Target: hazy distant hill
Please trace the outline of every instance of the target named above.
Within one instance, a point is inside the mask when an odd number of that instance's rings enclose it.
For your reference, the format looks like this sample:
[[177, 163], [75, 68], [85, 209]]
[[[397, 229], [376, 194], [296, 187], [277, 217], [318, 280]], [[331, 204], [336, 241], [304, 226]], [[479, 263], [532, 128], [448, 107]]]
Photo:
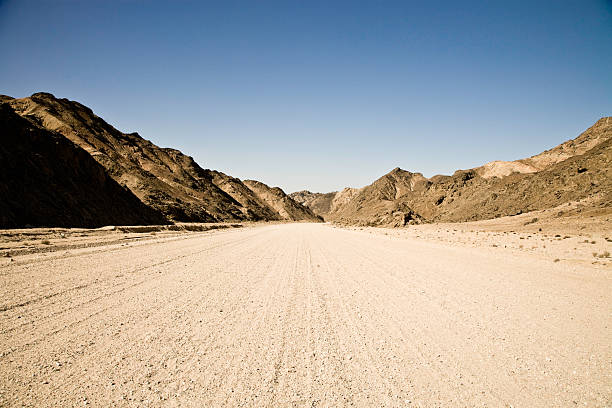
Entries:
[[[397, 168], [360, 190], [351, 189], [352, 196], [343, 198], [341, 205], [330, 205], [328, 212], [320, 206], [314, 206], [326, 220], [354, 224], [402, 226], [406, 224], [436, 221], [462, 221], [486, 219], [553, 207], [570, 201], [591, 197], [593, 205], [607, 208], [612, 205], [612, 118], [606, 117], [601, 119], [581, 135], [554, 148], [530, 158], [511, 162], [492, 162], [478, 168], [458, 171], [451, 176], [435, 176], [428, 179], [417, 173], [408, 172]], [[321, 198], [313, 192], [305, 202], [307, 206]], [[332, 199], [325, 195], [326, 202], [333, 202], [340, 197], [340, 193], [332, 193]], [[297, 197], [306, 197], [302, 192]]]
[[242, 184], [238, 179], [227, 180], [228, 176], [221, 173], [203, 169], [190, 157], [175, 149], [161, 148], [135, 133], [122, 133], [94, 114], [92, 110], [77, 102], [57, 98], [47, 93], [36, 93], [30, 97], [18, 99], [3, 97], [2, 101], [6, 102], [20, 115], [35, 125], [62, 135], [89, 153], [117, 183], [124, 186], [149, 207], [164, 214], [169, 220], [206, 222], [252, 220], [280, 220], [288, 218], [279, 212], [283, 205], [297, 208], [288, 219], [309, 220], [319, 220], [312, 212], [291, 200], [278, 197], [282, 203], [273, 207], [261, 204], [266, 200], [254, 199], [258, 195], [243, 185], [237, 189], [228, 188], [229, 184]]

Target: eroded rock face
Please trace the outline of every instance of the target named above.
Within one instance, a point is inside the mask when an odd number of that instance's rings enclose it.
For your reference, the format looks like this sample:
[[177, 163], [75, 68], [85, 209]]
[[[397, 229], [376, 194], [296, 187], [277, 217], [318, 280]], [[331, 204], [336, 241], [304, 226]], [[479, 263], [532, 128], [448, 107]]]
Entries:
[[288, 195], [295, 201], [311, 209], [315, 214], [324, 218], [329, 213], [334, 209], [334, 199], [338, 196], [339, 192], [323, 193], [313, 193], [304, 189], [303, 191], [295, 192]]
[[531, 158], [512, 162], [493, 162], [475, 169], [459, 170], [451, 176], [435, 176], [428, 179], [417, 173], [412, 173], [396, 168], [373, 183], [357, 191], [340, 206], [326, 214], [326, 219], [336, 222], [363, 225], [378, 225], [399, 226], [411, 223], [446, 221], [456, 222], [487, 219], [550, 208], [572, 201], [592, 197], [591, 204], [596, 207], [608, 208], [612, 203], [612, 118], [602, 118], [578, 137]]
[[[436, 176], [429, 178], [397, 168], [365, 187], [359, 189], [347, 188], [339, 192], [325, 193], [298, 192], [288, 196], [280, 189], [252, 180], [243, 181], [220, 172], [202, 168], [190, 157], [175, 149], [161, 148], [137, 134], [120, 132], [93, 113], [91, 109], [77, 102], [57, 98], [47, 93], [36, 93], [30, 97], [18, 99], [0, 95], [0, 102], [3, 106], [3, 165], [14, 174], [13, 179], [4, 178], [1, 187], [7, 197], [21, 197], [25, 200], [37, 200], [22, 185], [33, 187], [40, 183], [47, 197], [54, 197], [39, 208], [33, 203], [23, 206], [23, 214], [29, 213], [31, 219], [45, 220], [41, 214], [48, 214], [46, 225], [86, 225], [159, 223], [173, 221], [207, 222], [253, 220], [326, 220], [356, 224], [400, 226], [423, 222], [480, 220], [553, 207], [571, 201], [589, 197], [594, 206], [610, 207], [612, 201], [611, 162], [612, 118], [603, 118], [578, 137], [533, 157], [510, 162], [492, 162], [474, 169], [459, 170], [451, 176]], [[4, 225], [23, 224], [16, 201], [5, 205]], [[87, 177], [92, 177], [91, 185], [83, 188], [54, 180], [53, 175], [62, 174], [65, 179], [87, 184]], [[15, 162], [18, 152], [22, 155], [31, 150], [38, 155], [36, 161]], [[90, 195], [99, 199], [87, 201], [83, 195], [90, 186], [97, 186]], [[37, 173], [33, 170], [23, 176], [16, 170], [21, 166], [25, 169], [50, 169]], [[68, 198], [47, 189], [46, 185], [56, 185]], [[67, 145], [81, 148], [71, 159]], [[71, 160], [83, 164], [89, 173], [70, 164]], [[65, 158], [65, 163], [55, 163], [52, 154]], [[60, 151], [54, 151], [47, 140], [53, 140]], [[108, 200], [109, 194], [117, 196], [117, 203]], [[54, 205], [58, 213], [54, 215], [44, 209], [51, 211]], [[14, 135], [22, 135], [22, 141]]]
[[130, 191], [124, 188], [108, 175], [104, 167], [94, 160], [90, 154], [61, 135], [42, 128], [21, 117], [6, 103], [0, 103], [0, 197], [0, 228], [14, 228], [34, 226], [59, 227], [95, 227], [113, 225], [167, 224], [168, 220], [159, 212], [145, 205]]
[[322, 218], [313, 213], [312, 210], [296, 202], [287, 195], [283, 190], [278, 187], [270, 187], [263, 183], [253, 180], [245, 180], [244, 184], [256, 194], [258, 198], [268, 206], [276, 211], [280, 215], [282, 220], [301, 221], [299, 220], [318, 221], [322, 221]]
[[278, 220], [287, 219], [274, 208], [296, 207], [289, 218], [315, 220], [319, 219], [308, 210], [293, 202], [284, 203], [291, 198], [278, 197], [284, 204], [279, 206], [267, 204], [239, 180], [219, 172], [203, 169], [192, 158], [175, 149], [159, 147], [135, 133], [122, 133], [94, 114], [92, 110], [77, 102], [57, 98], [47, 93], [37, 93], [28, 98], [14, 99], [7, 97], [3, 98], [16, 112], [36, 126], [59, 133], [90, 154], [116, 182], [128, 189], [146, 205], [173, 221], [210, 222], [252, 220]]

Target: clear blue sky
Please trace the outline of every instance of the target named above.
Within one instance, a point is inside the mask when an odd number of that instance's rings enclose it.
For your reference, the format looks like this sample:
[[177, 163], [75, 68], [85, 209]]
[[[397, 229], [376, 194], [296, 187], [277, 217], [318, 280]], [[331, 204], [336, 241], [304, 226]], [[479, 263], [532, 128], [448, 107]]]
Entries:
[[217, 169], [241, 178], [253, 178], [288, 190], [332, 191], [347, 186], [362, 187], [397, 166], [430, 176], [476, 166], [492, 160], [512, 160], [532, 155], [576, 136], [602, 116], [612, 115], [612, 5], [610, 1], [317, 1], [171, 2], [135, 1], [0, 1], [0, 93], [22, 98], [40, 90], [80, 101], [123, 132], [136, 131], [160, 146], [177, 148], [194, 157], [203, 167]]

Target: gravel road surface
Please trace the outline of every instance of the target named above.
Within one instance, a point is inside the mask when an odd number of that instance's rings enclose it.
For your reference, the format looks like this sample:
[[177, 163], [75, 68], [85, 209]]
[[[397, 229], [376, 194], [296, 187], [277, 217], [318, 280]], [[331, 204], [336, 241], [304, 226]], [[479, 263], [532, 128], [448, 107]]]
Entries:
[[318, 224], [282, 224], [154, 238], [128, 244], [116, 244], [17, 257], [0, 265], [0, 406], [233, 406], [310, 407], [352, 406], [401, 407], [538, 407], [612, 407], [612, 288], [610, 271], [579, 265], [570, 265], [488, 248], [471, 248], [413, 238], [399, 238]]

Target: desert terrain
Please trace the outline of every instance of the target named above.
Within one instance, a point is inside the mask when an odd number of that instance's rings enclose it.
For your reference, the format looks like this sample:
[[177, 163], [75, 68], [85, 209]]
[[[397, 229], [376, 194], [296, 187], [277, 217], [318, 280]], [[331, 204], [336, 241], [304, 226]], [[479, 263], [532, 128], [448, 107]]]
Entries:
[[245, 224], [240, 228], [137, 228], [6, 230], [1, 233], [0, 314], [0, 406], [373, 406], [608, 407], [612, 402], [612, 329], [610, 321], [612, 306], [609, 216], [593, 216], [585, 228], [567, 220], [565, 225], [548, 222], [543, 211], [536, 221], [524, 215], [474, 223], [419, 225], [402, 229], [338, 226], [316, 223]]
[[81, 227], [92, 228], [110, 225], [172, 224], [178, 222], [210, 223], [244, 221], [321, 221], [320, 217], [287, 196], [283, 190], [254, 180], [241, 180], [216, 170], [204, 169], [192, 158], [175, 149], [160, 147], [136, 133], [121, 132], [98, 116], [89, 108], [78, 102], [56, 97], [50, 93], [39, 92], [27, 97], [17, 99], [0, 94], [0, 128], [4, 142], [0, 146], [0, 193], [5, 199], [0, 202], [0, 228], [49, 227]]
[[612, 408], [612, 40], [612, 1], [518, 2], [457, 2], [371, 1], [367, 2], [247, 1], [0, 1], [0, 48], [2, 52], [0, 100], [0, 408], [142, 407], [399, 408]]
[[588, 202], [588, 210], [600, 209], [604, 214], [612, 205], [612, 117], [603, 117], [578, 136], [531, 157], [513, 161], [493, 161], [472, 169], [458, 170], [451, 175], [436, 175], [428, 178], [417, 172], [407, 171], [398, 167], [366, 186], [359, 188], [346, 188], [341, 191], [326, 193], [315, 193], [305, 190], [289, 194], [293, 199], [309, 208], [327, 221], [348, 225], [400, 227], [423, 223], [466, 222], [498, 218], [553, 208], [576, 201]]
[[512, 161], [494, 161], [475, 168], [429, 177], [397, 167], [369, 185], [321, 194], [303, 190], [291, 194], [256, 180], [236, 178], [217, 170], [205, 169], [177, 149], [160, 147], [134, 133], [120, 132], [81, 103], [37, 92], [26, 99], [0, 96], [0, 123], [5, 141], [0, 147], [0, 228], [0, 260], [0, 406], [129, 406], [446, 407], [465, 406], [514, 407], [612, 407], [612, 119], [605, 116], [575, 138], [529, 158]]

